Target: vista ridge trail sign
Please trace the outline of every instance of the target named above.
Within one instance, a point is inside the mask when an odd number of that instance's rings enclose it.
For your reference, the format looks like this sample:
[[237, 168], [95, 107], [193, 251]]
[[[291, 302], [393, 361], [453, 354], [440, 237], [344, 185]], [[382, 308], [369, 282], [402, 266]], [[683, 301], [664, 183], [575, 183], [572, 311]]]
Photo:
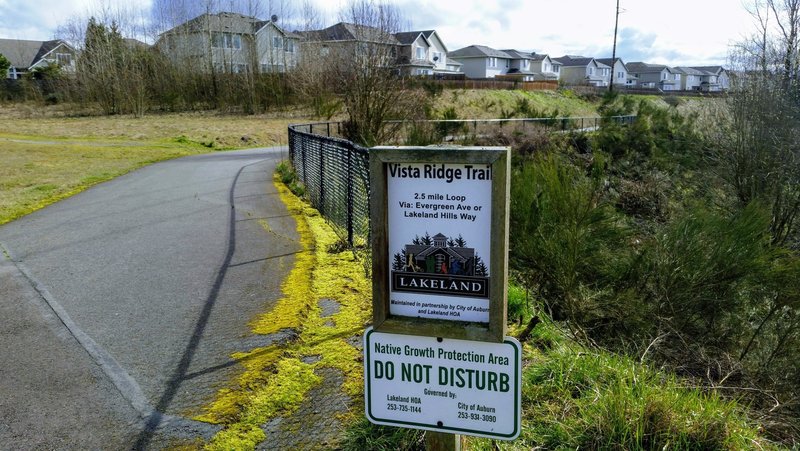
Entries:
[[510, 149], [505, 147], [430, 147], [379, 147], [370, 149], [370, 199], [373, 293], [373, 325], [364, 334], [365, 414], [372, 423], [434, 431], [425, 437], [435, 449], [458, 449], [456, 433], [511, 440], [517, 437], [521, 428], [521, 345], [512, 338], [506, 337]]
[[506, 316], [509, 166], [509, 149], [504, 147], [378, 147], [370, 150], [372, 247], [373, 253], [373, 293], [374, 326], [377, 331], [500, 342], [504, 340]]

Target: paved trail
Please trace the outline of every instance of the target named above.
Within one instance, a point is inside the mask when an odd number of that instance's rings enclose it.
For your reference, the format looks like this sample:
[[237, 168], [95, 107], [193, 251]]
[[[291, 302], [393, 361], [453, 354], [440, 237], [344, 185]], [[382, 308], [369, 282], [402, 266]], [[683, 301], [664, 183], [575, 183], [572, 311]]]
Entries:
[[276, 162], [285, 155], [285, 149], [271, 148], [193, 156], [156, 164], [105, 183], [0, 228], [0, 449], [159, 449], [181, 438], [210, 437], [217, 428], [190, 419], [238, 369], [228, 355], [263, 345], [248, 332], [247, 321], [267, 309], [280, 297], [280, 283], [291, 268], [295, 252], [300, 251], [294, 224], [272, 186], [271, 177]]

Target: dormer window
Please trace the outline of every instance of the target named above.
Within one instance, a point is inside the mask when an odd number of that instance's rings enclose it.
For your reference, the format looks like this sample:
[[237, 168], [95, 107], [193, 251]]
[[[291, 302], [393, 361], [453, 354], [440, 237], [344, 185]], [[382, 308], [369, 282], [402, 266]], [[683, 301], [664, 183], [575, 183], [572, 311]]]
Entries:
[[72, 55], [68, 53], [56, 53], [56, 63], [60, 66], [70, 66], [72, 63]]
[[422, 47], [416, 47], [416, 58], [422, 60], [426, 58], [426, 49]]

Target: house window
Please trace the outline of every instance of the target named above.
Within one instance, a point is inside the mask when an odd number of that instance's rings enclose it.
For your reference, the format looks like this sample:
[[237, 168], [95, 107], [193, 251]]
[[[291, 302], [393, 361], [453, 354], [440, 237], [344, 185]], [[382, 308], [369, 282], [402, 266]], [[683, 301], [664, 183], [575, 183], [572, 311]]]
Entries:
[[420, 47], [416, 47], [416, 58], [422, 60], [420, 59], [425, 59], [426, 55], [426, 51], [424, 48]]
[[616, 74], [617, 79], [623, 79], [624, 77], [624, 72], [617, 72], [617, 76]]
[[551, 71], [550, 66], [548, 63], [543, 63], [542, 70], [544, 72], [549, 72]]
[[229, 33], [214, 32], [212, 35], [212, 47], [218, 48], [237, 49], [241, 49], [241, 35]]
[[56, 61], [59, 66], [70, 66], [72, 63], [72, 55], [68, 53], [56, 53]]
[[488, 58], [487, 59], [487, 66], [491, 68], [497, 67], [497, 58], [495, 57], [490, 57]]
[[662, 80], [666, 80], [667, 78], [667, 74], [662, 72], [661, 77]]
[[590, 67], [588, 69], [588, 74], [591, 75], [589, 76], [594, 75], [594, 68]]
[[293, 53], [294, 51], [294, 43], [289, 39], [284, 39], [283, 46], [285, 51], [289, 53]]
[[283, 45], [282, 40], [280, 36], [273, 36], [272, 40], [273, 42], [272, 44], [274, 48], [281, 48]]
[[524, 70], [528, 70], [530, 66], [530, 62], [528, 60], [524, 60], [523, 63], [523, 68]]

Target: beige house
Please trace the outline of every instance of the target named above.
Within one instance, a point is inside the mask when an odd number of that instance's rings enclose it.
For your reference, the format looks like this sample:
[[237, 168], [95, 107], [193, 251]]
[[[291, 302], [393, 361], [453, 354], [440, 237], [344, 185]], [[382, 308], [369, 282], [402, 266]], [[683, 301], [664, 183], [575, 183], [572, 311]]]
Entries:
[[76, 69], [76, 60], [77, 52], [65, 42], [61, 40], [40, 41], [8, 39], [0, 39], [0, 53], [8, 59], [11, 64], [6, 75], [8, 79], [19, 79], [25, 74], [39, 68], [43, 68], [55, 63], [66, 72], [74, 73]]
[[265, 21], [254, 17], [228, 12], [222, 12], [217, 14], [203, 14], [161, 34], [156, 44], [157, 48], [174, 62], [187, 65], [204, 72], [229, 73], [255, 73], [286, 72], [297, 66], [300, 49], [300, 36], [283, 30], [272, 20]]

